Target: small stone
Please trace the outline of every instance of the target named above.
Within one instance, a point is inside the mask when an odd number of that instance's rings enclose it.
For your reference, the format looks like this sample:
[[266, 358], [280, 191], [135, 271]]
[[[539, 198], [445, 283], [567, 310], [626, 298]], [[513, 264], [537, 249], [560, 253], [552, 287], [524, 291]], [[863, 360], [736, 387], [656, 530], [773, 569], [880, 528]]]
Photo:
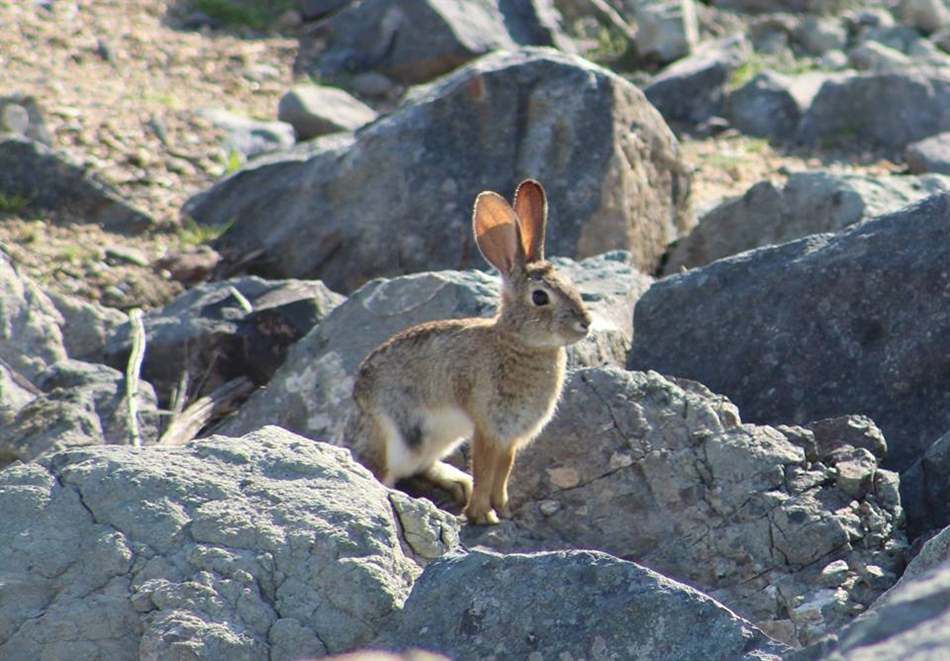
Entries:
[[145, 267], [149, 265], [149, 260], [145, 253], [135, 248], [124, 246], [110, 246], [105, 249], [106, 258], [114, 261], [130, 263], [139, 266]]
[[563, 489], [573, 488], [579, 484], [580, 480], [576, 470], [570, 467], [547, 468], [547, 471], [550, 481], [556, 486]]
[[539, 509], [544, 516], [551, 516], [557, 513], [561, 509], [561, 505], [558, 501], [550, 500], [544, 500], [539, 503]]
[[843, 560], [837, 560], [830, 563], [823, 568], [819, 577], [822, 584], [827, 587], [836, 587], [842, 585], [848, 577], [849, 569], [847, 562]]
[[395, 83], [383, 74], [376, 72], [366, 72], [355, 75], [350, 82], [350, 88], [358, 95], [371, 97], [382, 97], [390, 95], [396, 87]]
[[950, 174], [950, 132], [943, 132], [911, 144], [906, 148], [905, 156], [909, 169], [916, 173], [928, 172]]

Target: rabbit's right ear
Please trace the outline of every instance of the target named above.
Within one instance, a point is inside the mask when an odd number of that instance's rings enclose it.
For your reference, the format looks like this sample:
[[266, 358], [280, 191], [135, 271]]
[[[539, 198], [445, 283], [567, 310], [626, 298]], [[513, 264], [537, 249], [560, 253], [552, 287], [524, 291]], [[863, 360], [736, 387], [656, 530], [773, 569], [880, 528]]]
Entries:
[[526, 179], [515, 190], [513, 207], [519, 219], [519, 226], [521, 231], [523, 247], [527, 263], [544, 260], [544, 246], [547, 216], [547, 202], [544, 190], [540, 183], [531, 179]]
[[473, 225], [476, 242], [480, 251], [486, 260], [498, 269], [504, 276], [508, 276], [516, 266], [524, 263], [524, 256], [517, 214], [503, 197], [494, 192], [486, 191], [479, 194], [476, 199], [473, 217]]

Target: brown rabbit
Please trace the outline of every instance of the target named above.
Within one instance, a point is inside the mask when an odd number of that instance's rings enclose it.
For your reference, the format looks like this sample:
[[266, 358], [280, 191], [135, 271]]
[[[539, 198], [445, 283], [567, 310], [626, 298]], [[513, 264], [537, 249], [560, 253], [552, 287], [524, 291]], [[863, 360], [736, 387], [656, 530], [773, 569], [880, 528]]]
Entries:
[[[353, 392], [356, 408], [347, 428], [347, 438], [357, 457], [388, 487], [401, 478], [417, 475], [453, 492], [465, 506], [464, 513], [473, 524], [498, 524], [498, 516], [509, 517], [507, 483], [516, 451], [537, 436], [553, 414], [562, 389], [566, 361], [565, 346], [582, 340], [587, 334], [592, 319], [573, 286], [559, 276], [543, 254], [547, 209], [545, 193], [539, 182], [527, 180], [518, 185], [513, 206], [495, 192], [483, 192], [476, 198], [473, 221], [476, 242], [484, 257], [502, 274], [501, 300], [495, 317], [436, 321], [417, 325], [398, 333], [369, 354], [360, 365]], [[473, 440], [472, 461], [473, 481], [466, 473], [440, 460], [470, 436]]]

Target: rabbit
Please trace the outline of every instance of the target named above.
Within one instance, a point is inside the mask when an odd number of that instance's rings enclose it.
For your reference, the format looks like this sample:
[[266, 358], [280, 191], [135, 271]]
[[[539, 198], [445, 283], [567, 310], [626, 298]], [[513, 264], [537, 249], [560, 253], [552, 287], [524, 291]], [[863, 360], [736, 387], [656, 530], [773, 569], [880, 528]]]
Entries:
[[[474, 238], [483, 257], [501, 273], [501, 298], [495, 317], [445, 320], [419, 324], [398, 333], [371, 352], [360, 364], [352, 393], [356, 406], [347, 426], [347, 437], [355, 456], [388, 487], [409, 476], [419, 476], [453, 493], [464, 507], [464, 515], [471, 523], [489, 525], [511, 516], [507, 484], [517, 450], [532, 441], [553, 416], [565, 380], [566, 346], [586, 338], [592, 320], [574, 286], [558, 275], [553, 265], [543, 259], [548, 200], [540, 183], [529, 179], [518, 185], [512, 206], [496, 192], [484, 191], [476, 197], [473, 216]], [[442, 460], [466, 439], [472, 438], [472, 477]]]

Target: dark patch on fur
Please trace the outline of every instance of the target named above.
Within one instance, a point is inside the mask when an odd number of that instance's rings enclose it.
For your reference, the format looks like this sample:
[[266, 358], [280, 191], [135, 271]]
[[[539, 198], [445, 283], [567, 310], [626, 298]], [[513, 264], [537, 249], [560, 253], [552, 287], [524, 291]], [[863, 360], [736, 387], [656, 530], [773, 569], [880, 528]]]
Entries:
[[423, 432], [421, 426], [417, 423], [404, 428], [402, 432], [403, 438], [408, 448], [415, 451], [419, 450], [423, 443]]

